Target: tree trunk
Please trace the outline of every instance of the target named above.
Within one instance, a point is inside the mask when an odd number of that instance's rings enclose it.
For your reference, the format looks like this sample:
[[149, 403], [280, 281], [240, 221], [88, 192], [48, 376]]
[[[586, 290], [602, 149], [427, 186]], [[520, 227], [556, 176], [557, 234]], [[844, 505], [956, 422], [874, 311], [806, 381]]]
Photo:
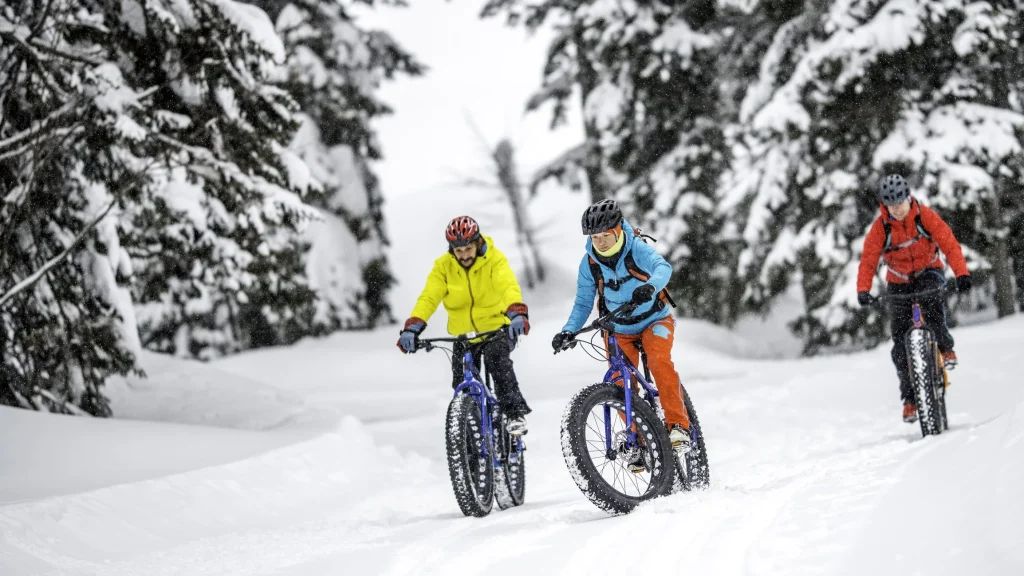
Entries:
[[543, 282], [545, 275], [543, 267], [541, 263], [524, 202], [520, 183], [517, 176], [514, 159], [514, 147], [508, 140], [502, 140], [496, 147], [492, 157], [496, 164], [499, 183], [509, 199], [516, 231], [517, 244], [523, 257], [526, 276], [527, 286], [531, 289], [535, 287], [535, 277], [537, 282]]
[[1016, 313], [1013, 280], [1013, 266], [1010, 255], [1009, 246], [1009, 228], [1002, 217], [999, 199], [1003, 196], [1002, 185], [997, 179], [995, 192], [982, 202], [985, 217], [993, 231], [991, 235], [992, 246], [988, 255], [993, 267], [996, 292], [996, 301], [998, 317], [1002, 318]]

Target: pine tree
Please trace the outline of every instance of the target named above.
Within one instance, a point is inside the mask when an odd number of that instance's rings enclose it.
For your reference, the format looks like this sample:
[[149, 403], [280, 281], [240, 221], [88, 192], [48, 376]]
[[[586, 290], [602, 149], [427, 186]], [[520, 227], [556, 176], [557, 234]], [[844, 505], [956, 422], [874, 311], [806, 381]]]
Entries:
[[896, 129], [876, 152], [874, 162], [877, 167], [893, 166], [905, 170], [919, 178], [920, 186], [935, 207], [960, 224], [961, 240], [983, 255], [982, 262], [993, 281], [996, 308], [1000, 317], [1014, 313], [1013, 260], [1010, 250], [1011, 223], [1021, 207], [1020, 197], [1024, 187], [1024, 65], [1024, 47], [1020, 46], [1024, 16], [1021, 3], [1013, 1], [966, 4], [952, 20], [956, 27], [948, 37], [952, 53], [941, 54], [948, 66], [941, 87], [907, 106]]
[[348, 12], [349, 2], [318, 0], [254, 0], [254, 4], [267, 11], [283, 41], [287, 58], [287, 73], [281, 85], [299, 104], [301, 111], [297, 117], [301, 125], [289, 147], [311, 167], [313, 177], [322, 185], [322, 192], [310, 197], [310, 203], [342, 220], [351, 236], [341, 241], [358, 244], [358, 271], [351, 270], [347, 254], [344, 262], [329, 262], [328, 268], [316, 271], [322, 300], [315, 318], [322, 331], [346, 327], [370, 327], [380, 320], [392, 320], [386, 296], [394, 281], [383, 249], [388, 245], [382, 214], [383, 198], [370, 164], [382, 156], [370, 122], [392, 111], [375, 96], [381, 82], [400, 73], [419, 75], [423, 67], [384, 32], [361, 30]]
[[[807, 350], [877, 341], [886, 335], [883, 321], [856, 306], [854, 284], [864, 235], [878, 210], [874, 192], [880, 173], [901, 170], [910, 178], [920, 199], [956, 222], [955, 206], [975, 210], [982, 196], [967, 196], [967, 188], [994, 190], [1020, 181], [1012, 166], [1021, 142], [1009, 97], [995, 98], [984, 95], [1000, 83], [993, 79], [1000, 67], [982, 63], [984, 50], [1016, 51], [1007, 35], [1020, 20], [989, 17], [989, 7], [999, 3], [862, 1], [809, 4], [779, 29], [762, 61], [760, 79], [746, 90], [740, 110], [742, 148], [731, 168], [730, 202], [744, 223], [744, 247], [738, 264], [745, 279], [745, 299], [751, 307], [764, 309], [793, 282], [799, 282], [806, 300], [806, 310], [793, 327], [804, 337]], [[995, 131], [1003, 145], [999, 153], [983, 152], [969, 137], [984, 126]], [[953, 227], [970, 254], [972, 246], [969, 230]], [[989, 264], [973, 260], [974, 268]]]
[[106, 8], [110, 39], [125, 67], [125, 79], [132, 87], [151, 89], [139, 154], [153, 159], [161, 166], [131, 198], [130, 219], [124, 230], [125, 244], [136, 265], [134, 292], [140, 311], [140, 327], [145, 346], [158, 351], [206, 358], [248, 348], [285, 342], [311, 332], [316, 296], [307, 284], [301, 258], [307, 247], [298, 233], [314, 214], [300, 198], [314, 188], [307, 166], [285, 147], [298, 126], [294, 116], [298, 107], [285, 91], [272, 85], [286, 54], [266, 14], [252, 6], [230, 1], [193, 0], [165, 4], [127, 1]]
[[154, 349], [203, 357], [292, 338], [311, 330], [315, 299], [302, 270], [302, 225], [316, 214], [300, 198], [314, 190], [305, 163], [285, 148], [297, 126], [294, 100], [271, 83], [285, 52], [264, 12], [229, 0], [134, 3], [79, 0], [62, 2], [13, 2], [0, 7], [0, 177], [8, 201], [0, 209], [0, 259], [6, 273], [0, 280], [1, 402], [40, 409], [110, 414], [99, 388], [109, 375], [131, 372], [142, 343]]
[[736, 308], [725, 303], [731, 299], [734, 274], [729, 263], [728, 246], [720, 242], [725, 221], [716, 208], [719, 179], [728, 162], [714, 78], [719, 35], [713, 28], [716, 12], [714, 1], [696, 1], [679, 4], [656, 2], [565, 2], [547, 2], [535, 7], [520, 8], [517, 4], [492, 1], [484, 11], [487, 16], [504, 9], [513, 23], [525, 16], [527, 27], [535, 29], [551, 17], [568, 22], [555, 28], [558, 33], [550, 50], [542, 88], [529, 104], [531, 110], [552, 99], [555, 103], [553, 125], [561, 122], [574, 88], [580, 89], [587, 139], [577, 153], [557, 161], [545, 174], [561, 175], [575, 163], [585, 169], [594, 199], [611, 195], [621, 200], [633, 222], [655, 237], [676, 269], [670, 288], [684, 315], [726, 321], [734, 318]]
[[6, 200], [0, 207], [0, 324], [0, 403], [35, 409], [106, 416], [111, 411], [100, 389], [108, 375], [130, 373], [139, 347], [132, 306], [123, 283], [133, 268], [119, 241], [115, 223], [122, 210], [128, 190], [139, 181], [120, 156], [116, 145], [132, 139], [136, 126], [128, 111], [135, 95], [126, 93], [118, 69], [106, 60], [108, 53], [96, 38], [103, 35], [102, 17], [79, 3], [12, 2], [0, 7], [0, 185]]

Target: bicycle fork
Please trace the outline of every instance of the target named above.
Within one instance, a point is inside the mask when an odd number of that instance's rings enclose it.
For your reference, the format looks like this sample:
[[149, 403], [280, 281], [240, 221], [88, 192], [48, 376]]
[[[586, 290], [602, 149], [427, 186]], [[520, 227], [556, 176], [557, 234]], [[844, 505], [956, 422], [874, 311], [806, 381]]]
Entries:
[[617, 451], [622, 449], [631, 450], [638, 447], [637, 432], [633, 422], [632, 411], [632, 383], [627, 370], [622, 365], [619, 373], [623, 385], [624, 395], [625, 443], [621, 446], [613, 447], [612, 440], [612, 414], [611, 405], [605, 404], [603, 408], [606, 448], [606, 457], [610, 460], [615, 460], [618, 456]]

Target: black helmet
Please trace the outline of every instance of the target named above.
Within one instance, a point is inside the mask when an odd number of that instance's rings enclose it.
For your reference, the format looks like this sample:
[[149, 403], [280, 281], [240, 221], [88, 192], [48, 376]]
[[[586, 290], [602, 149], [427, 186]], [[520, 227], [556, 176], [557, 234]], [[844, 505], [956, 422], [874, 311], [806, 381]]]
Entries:
[[902, 203], [909, 198], [910, 194], [909, 188], [906, 181], [901, 175], [891, 174], [883, 178], [879, 186], [878, 196], [880, 201], [887, 206], [894, 206]]
[[585, 210], [582, 219], [582, 231], [584, 235], [598, 234], [610, 230], [620, 224], [623, 218], [622, 213], [615, 201], [607, 198], [592, 205]]

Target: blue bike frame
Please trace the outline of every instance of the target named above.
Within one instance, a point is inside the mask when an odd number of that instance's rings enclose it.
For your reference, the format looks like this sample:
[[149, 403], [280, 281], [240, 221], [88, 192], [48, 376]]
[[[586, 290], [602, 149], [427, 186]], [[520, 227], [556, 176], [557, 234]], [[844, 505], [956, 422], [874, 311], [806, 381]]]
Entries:
[[[480, 380], [474, 365], [474, 359], [471, 351], [465, 351], [463, 358], [464, 381], [456, 387], [453, 397], [463, 393], [473, 398], [481, 410], [483, 431], [487, 438], [495, 439], [491, 414], [491, 406], [497, 405], [497, 400]], [[493, 454], [487, 454], [487, 442], [481, 442], [481, 457], [490, 458], [493, 467], [499, 467], [501, 464], [496, 449]], [[521, 437], [516, 436], [516, 455], [522, 450]], [[515, 454], [510, 454], [511, 459]]]
[[[639, 383], [648, 395], [654, 398], [658, 397], [658, 391], [644, 377], [623, 353], [614, 334], [610, 332], [607, 340], [610, 352], [609, 359], [610, 366], [604, 377], [604, 382], [614, 383], [621, 380], [624, 391], [626, 422], [626, 428], [629, 432], [626, 447], [631, 448], [636, 447], [637, 431], [633, 428], [632, 415], [632, 394], [628, 392], [632, 387], [632, 379]], [[612, 447], [611, 418], [611, 407], [605, 403], [603, 408], [605, 420], [605, 429], [606, 451], [610, 459], [614, 459], [614, 453]]]

